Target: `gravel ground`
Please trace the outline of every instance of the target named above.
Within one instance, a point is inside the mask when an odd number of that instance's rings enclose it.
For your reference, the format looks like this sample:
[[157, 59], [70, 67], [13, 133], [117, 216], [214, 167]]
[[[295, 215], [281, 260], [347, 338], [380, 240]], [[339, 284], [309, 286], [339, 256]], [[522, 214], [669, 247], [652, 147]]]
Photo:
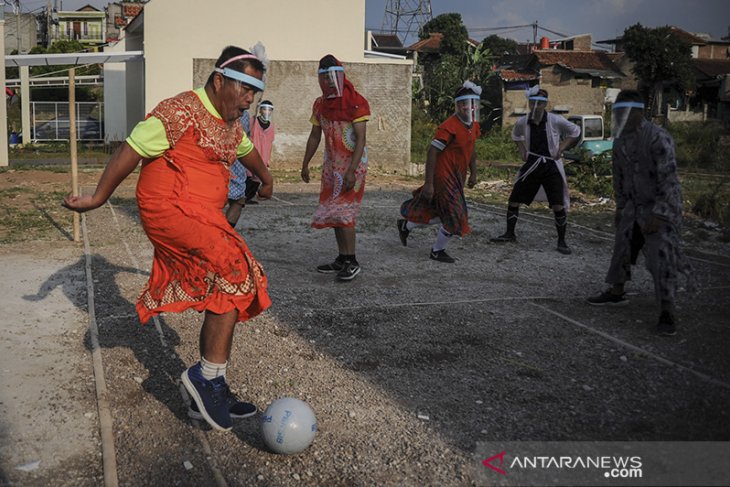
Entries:
[[[237, 329], [228, 377], [234, 391], [263, 408], [279, 397], [292, 396], [308, 401], [318, 417], [319, 431], [311, 448], [296, 456], [279, 456], [265, 450], [255, 419], [240, 421], [231, 433], [220, 433], [188, 420], [179, 389], [179, 373], [198, 359], [197, 340], [201, 316], [193, 312], [163, 315], [156, 324], [139, 327], [133, 305], [150, 266], [152, 249], [142, 231], [130, 190], [119, 192], [112, 204], [87, 215], [87, 234], [91, 248], [97, 318], [106, 380], [110, 395], [120, 485], [365, 486], [475, 485], [479, 464], [474, 455], [479, 441], [557, 440], [730, 440], [730, 381], [728, 293], [730, 261], [715, 247], [711, 256], [693, 248], [694, 264], [704, 290], [699, 295], [681, 295], [678, 313], [681, 324], [676, 338], [658, 338], [652, 333], [656, 315], [650, 275], [638, 267], [631, 285], [631, 306], [618, 309], [594, 309], [583, 302], [586, 296], [601, 291], [611, 245], [608, 215], [568, 227], [573, 256], [556, 253], [553, 223], [539, 212], [523, 211], [518, 228], [519, 244], [499, 246], [487, 240], [503, 230], [502, 209], [485, 204], [474, 205], [470, 217], [474, 233], [451, 243], [448, 251], [460, 260], [452, 266], [427, 259], [435, 229], [415, 229], [406, 249], [400, 245], [394, 225], [399, 205], [408, 195], [408, 187], [375, 181], [368, 187], [358, 228], [358, 257], [364, 270], [352, 283], [341, 283], [314, 271], [314, 265], [331, 260], [337, 252], [332, 231], [311, 230], [309, 222], [317, 200], [316, 185], [278, 184], [276, 199], [245, 208], [238, 228], [268, 274], [273, 308]], [[28, 485], [58, 485], [46, 471], [21, 476]], [[69, 299], [82, 311], [87, 299], [82, 289]]]

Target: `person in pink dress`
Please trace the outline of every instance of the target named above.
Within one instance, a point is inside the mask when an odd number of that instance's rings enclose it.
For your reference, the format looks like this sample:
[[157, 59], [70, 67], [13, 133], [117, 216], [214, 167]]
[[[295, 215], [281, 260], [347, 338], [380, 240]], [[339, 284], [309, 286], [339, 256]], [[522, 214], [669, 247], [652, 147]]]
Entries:
[[[272, 116], [274, 108], [273, 103], [268, 100], [263, 100], [258, 105], [258, 113], [251, 124], [251, 140], [258, 151], [267, 168], [270, 166], [270, 162], [275, 136], [275, 127], [272, 121]], [[255, 197], [261, 184], [260, 180], [250, 171], [247, 172], [245, 196], [247, 204], [257, 204]]]

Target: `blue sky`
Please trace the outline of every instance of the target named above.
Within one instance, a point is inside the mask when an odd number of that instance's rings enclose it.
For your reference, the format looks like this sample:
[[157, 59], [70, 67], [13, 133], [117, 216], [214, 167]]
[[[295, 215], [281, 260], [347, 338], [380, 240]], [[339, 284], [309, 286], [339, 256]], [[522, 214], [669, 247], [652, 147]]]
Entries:
[[[525, 28], [508, 32], [479, 30], [483, 29], [531, 24], [537, 21], [539, 26], [564, 34], [571, 35], [591, 33], [594, 41], [614, 38], [623, 34], [624, 29], [638, 22], [647, 27], [673, 25], [690, 32], [706, 32], [716, 39], [727, 35], [730, 24], [730, 0], [431, 0], [433, 16], [453, 12], [460, 13], [471, 37], [479, 41], [492, 33], [522, 42], [533, 39], [532, 28]], [[378, 30], [382, 27], [386, 0], [366, 0], [366, 27]], [[554, 39], [560, 36], [538, 30], [538, 38], [544, 35]]]
[[[476, 30], [530, 24], [537, 21], [539, 26], [567, 35], [591, 33], [594, 41], [613, 38], [621, 35], [625, 28], [638, 22], [647, 27], [674, 25], [690, 32], [706, 32], [716, 39], [728, 34], [730, 23], [730, 0], [431, 0], [433, 15], [451, 12], [460, 13], [473, 39], [480, 40], [493, 33], [522, 42], [532, 39], [532, 28], [507, 31]], [[365, 27], [378, 30], [382, 27], [386, 0], [366, 0]], [[102, 0], [62, 0], [64, 9], [73, 10], [89, 3], [100, 9], [109, 2]], [[46, 0], [20, 0], [24, 11], [45, 7]], [[537, 36], [560, 37], [540, 30]]]

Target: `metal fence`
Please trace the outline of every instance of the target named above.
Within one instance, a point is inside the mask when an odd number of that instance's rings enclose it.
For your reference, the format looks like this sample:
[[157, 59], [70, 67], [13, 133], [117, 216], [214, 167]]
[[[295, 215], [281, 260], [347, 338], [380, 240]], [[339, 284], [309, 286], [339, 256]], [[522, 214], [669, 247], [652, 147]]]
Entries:
[[[31, 138], [33, 142], [68, 140], [70, 139], [69, 107], [68, 102], [31, 102], [31, 121], [32, 129]], [[104, 141], [103, 118], [103, 102], [76, 102], [76, 124], [77, 140], [84, 141]]]

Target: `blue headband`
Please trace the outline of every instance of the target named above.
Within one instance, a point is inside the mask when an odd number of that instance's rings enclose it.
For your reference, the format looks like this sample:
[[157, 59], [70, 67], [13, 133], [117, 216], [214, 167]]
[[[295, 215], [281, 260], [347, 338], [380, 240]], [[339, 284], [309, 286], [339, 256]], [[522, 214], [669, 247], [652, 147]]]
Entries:
[[539, 96], [531, 96], [527, 99], [537, 101], [543, 101], [547, 102], [548, 100], [548, 98], [547, 97]]
[[475, 94], [470, 94], [466, 95], [463, 95], [455, 98], [454, 101], [456, 101], [456, 102], [468, 99], [474, 99], [479, 100], [480, 98], [480, 96]]
[[636, 102], [618, 102], [613, 105], [612, 110], [619, 108], [635, 108], [644, 109], [645, 107], [644, 103]]
[[265, 87], [265, 83], [261, 80], [257, 78], [248, 75], [239, 71], [234, 70], [229, 68], [215, 68], [214, 71], [222, 74], [223, 76], [239, 81], [252, 87], [259, 91], [264, 91]]
[[332, 66], [332, 67], [321, 69], [318, 70], [318, 74], [323, 74], [332, 71], [344, 71], [344, 68], [341, 66]]

